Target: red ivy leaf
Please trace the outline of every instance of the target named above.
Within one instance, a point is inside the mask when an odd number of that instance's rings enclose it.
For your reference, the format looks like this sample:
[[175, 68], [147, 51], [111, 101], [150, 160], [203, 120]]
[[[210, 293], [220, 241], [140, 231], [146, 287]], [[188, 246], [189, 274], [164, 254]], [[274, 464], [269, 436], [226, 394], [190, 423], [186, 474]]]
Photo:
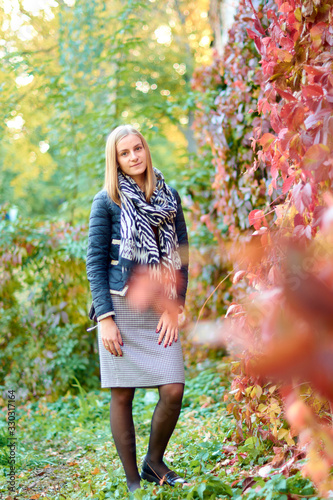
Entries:
[[304, 121], [304, 115], [305, 115], [303, 106], [298, 105], [294, 110], [294, 113], [292, 114], [291, 119], [289, 122], [292, 129], [293, 128], [295, 131]]
[[283, 184], [282, 189], [283, 194], [287, 193], [289, 190], [295, 179], [295, 176], [290, 176], [286, 178]]
[[260, 39], [259, 35], [252, 30], [248, 28], [246, 28], [247, 30], [247, 32], [250, 38], [254, 40], [256, 47], [258, 52], [261, 53], [262, 43], [261, 39]]
[[[256, 210], [252, 210], [249, 214], [248, 217], [250, 225], [253, 225], [256, 230], [259, 230], [261, 227], [263, 225], [261, 224], [267, 222], [263, 219], [265, 218], [264, 212], [262, 210], [254, 209]], [[268, 223], [264, 224], [267, 225], [267, 224]]]
[[320, 85], [312, 84], [314, 85], [310, 85], [304, 86], [302, 88], [302, 95], [303, 97], [318, 98], [323, 96], [324, 95], [322, 87]]
[[308, 65], [304, 65], [303, 68], [309, 75], [320, 76], [327, 72], [327, 69], [321, 67]]
[[305, 228], [305, 236], [309, 239], [313, 238], [312, 237], [312, 232], [310, 224], [309, 226], [308, 224]]
[[259, 37], [258, 33], [256, 33], [252, 30], [248, 28], [246, 28], [246, 30], [250, 38], [254, 40], [257, 38], [259, 38]]
[[303, 185], [300, 181], [299, 183], [294, 186], [293, 189], [292, 194], [296, 208], [300, 214], [303, 214], [305, 207], [303, 203], [301, 190]]
[[296, 97], [294, 96], [293, 95], [291, 92], [285, 91], [279, 88], [276, 88], [276, 90], [280, 95], [282, 97], [288, 101], [297, 101]]
[[301, 214], [296, 214], [294, 218], [294, 227], [300, 226], [301, 225], [305, 225], [303, 216], [299, 215]]
[[310, 207], [309, 206], [312, 200], [312, 189], [310, 183], [306, 183], [302, 190], [302, 198], [303, 202], [306, 207]]
[[263, 35], [265, 35], [266, 34], [264, 29], [261, 24], [260, 19], [259, 21], [258, 15], [253, 5], [252, 0], [249, 0], [250, 5], [252, 9], [253, 13], [255, 17], [254, 24], [255, 28]]
[[304, 186], [302, 182], [300, 182], [294, 186], [292, 193], [296, 208], [300, 214], [303, 214], [306, 208], [311, 204], [312, 198], [312, 189], [310, 183], [305, 184]]
[[316, 206], [313, 212], [312, 227], [316, 227], [321, 225], [323, 213], [324, 215], [326, 208], [325, 206]]
[[325, 21], [317, 24], [310, 29], [310, 34], [313, 44], [313, 48], [317, 49], [321, 46], [322, 42], [323, 35], [325, 31], [326, 25]]
[[276, 138], [273, 134], [269, 133], [265, 133], [260, 139], [258, 142], [262, 146], [264, 151], [266, 151], [270, 148], [269, 147], [271, 144]]
[[282, 13], [287, 13], [292, 11], [293, 10], [293, 6], [288, 2], [284, 2], [279, 8], [279, 11]]
[[315, 144], [308, 149], [305, 154], [302, 161], [302, 167], [307, 170], [315, 170], [321, 166], [327, 159], [330, 153], [330, 149], [326, 145], [322, 144]]

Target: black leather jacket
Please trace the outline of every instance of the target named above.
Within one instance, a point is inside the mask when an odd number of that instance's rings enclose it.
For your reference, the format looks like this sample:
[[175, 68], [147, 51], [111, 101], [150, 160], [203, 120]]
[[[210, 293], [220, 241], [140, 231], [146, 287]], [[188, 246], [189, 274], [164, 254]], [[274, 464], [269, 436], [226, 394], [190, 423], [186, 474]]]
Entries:
[[[121, 208], [109, 198], [107, 191], [103, 189], [95, 195], [91, 209], [89, 224], [88, 245], [86, 263], [87, 275], [90, 285], [95, 312], [98, 320], [114, 314], [112, 299], [110, 292], [125, 295], [128, 288], [127, 283], [129, 277], [127, 273], [122, 271], [122, 267], [119, 263], [120, 227]], [[179, 195], [175, 189], [170, 187], [177, 201], [177, 213], [175, 221], [175, 227], [180, 247], [180, 253], [182, 264], [180, 271], [183, 279], [178, 288], [178, 301], [180, 305], [184, 305], [188, 281], [188, 239], [186, 225]]]

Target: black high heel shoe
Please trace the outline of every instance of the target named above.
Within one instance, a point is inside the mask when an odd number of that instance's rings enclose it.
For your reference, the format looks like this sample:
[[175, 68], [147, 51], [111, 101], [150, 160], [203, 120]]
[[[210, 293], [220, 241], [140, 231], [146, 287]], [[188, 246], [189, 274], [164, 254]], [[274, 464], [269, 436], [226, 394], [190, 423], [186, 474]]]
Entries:
[[146, 480], [150, 482], [154, 482], [160, 485], [167, 484], [173, 487], [178, 483], [184, 485], [191, 485], [185, 479], [180, 477], [178, 474], [171, 470], [169, 471], [161, 477], [153, 468], [148, 462], [145, 457], [142, 467], [141, 478]]

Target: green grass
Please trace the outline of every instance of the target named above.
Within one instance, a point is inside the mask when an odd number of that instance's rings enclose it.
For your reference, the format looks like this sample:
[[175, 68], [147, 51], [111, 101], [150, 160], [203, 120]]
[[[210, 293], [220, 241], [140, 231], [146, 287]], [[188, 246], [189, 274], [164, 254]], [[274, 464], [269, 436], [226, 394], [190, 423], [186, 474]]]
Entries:
[[[146, 483], [146, 489], [139, 490], [133, 495], [127, 493], [125, 477], [111, 437], [109, 419], [110, 389], [87, 393], [75, 383], [73, 389], [78, 395], [69, 394], [52, 403], [44, 399], [26, 404], [17, 408], [17, 475], [16, 484], [17, 498], [26, 499], [72, 500], [89, 498], [97, 500], [108, 499], [219, 499], [276, 499], [283, 500], [309, 498], [318, 499], [310, 482], [304, 479], [296, 469], [291, 477], [284, 477], [278, 470], [268, 478], [263, 479], [257, 472], [271, 457], [271, 443], [260, 443], [255, 446], [251, 442], [238, 445], [233, 441], [235, 422], [232, 415], [228, 414], [223, 399], [225, 391], [229, 390], [228, 365], [220, 360], [206, 360], [187, 380], [181, 416], [166, 452], [166, 461], [168, 465], [192, 482], [192, 486], [183, 489], [157, 486]], [[134, 402], [134, 418], [137, 435], [137, 453], [139, 465], [146, 452], [149, 436], [151, 417], [158, 397], [156, 389], [137, 389]], [[8, 497], [7, 478], [8, 474], [6, 440], [6, 419], [0, 419], [0, 462], [1, 498]]]

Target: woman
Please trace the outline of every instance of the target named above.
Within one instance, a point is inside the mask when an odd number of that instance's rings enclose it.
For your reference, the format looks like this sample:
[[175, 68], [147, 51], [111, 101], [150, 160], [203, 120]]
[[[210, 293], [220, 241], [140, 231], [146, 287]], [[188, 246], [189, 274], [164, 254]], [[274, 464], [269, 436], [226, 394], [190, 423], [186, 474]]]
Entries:
[[[131, 492], [140, 487], [140, 478], [162, 484], [187, 483], [163, 462], [164, 452], [177, 422], [181, 408], [185, 379], [181, 344], [178, 340], [178, 315], [184, 307], [188, 276], [188, 245], [187, 232], [179, 195], [176, 190], [166, 184], [161, 172], [153, 166], [148, 145], [141, 133], [131, 126], [125, 125], [117, 127], [107, 138], [106, 152], [105, 187], [94, 198], [90, 216], [87, 258], [87, 273], [98, 323], [98, 340], [101, 380], [101, 387], [111, 387], [110, 421], [113, 438], [125, 471], [128, 488]], [[132, 415], [132, 403], [136, 387], [158, 387], [159, 399], [152, 418], [149, 445], [140, 476], [136, 460], [135, 430]], [[129, 301], [127, 292], [131, 285], [134, 272], [140, 265], [164, 286], [166, 299], [177, 302], [178, 306], [159, 311], [157, 298], [149, 308], [143, 311]], [[149, 295], [148, 290], [142, 290], [143, 294]], [[177, 281], [177, 274], [183, 278]]]

